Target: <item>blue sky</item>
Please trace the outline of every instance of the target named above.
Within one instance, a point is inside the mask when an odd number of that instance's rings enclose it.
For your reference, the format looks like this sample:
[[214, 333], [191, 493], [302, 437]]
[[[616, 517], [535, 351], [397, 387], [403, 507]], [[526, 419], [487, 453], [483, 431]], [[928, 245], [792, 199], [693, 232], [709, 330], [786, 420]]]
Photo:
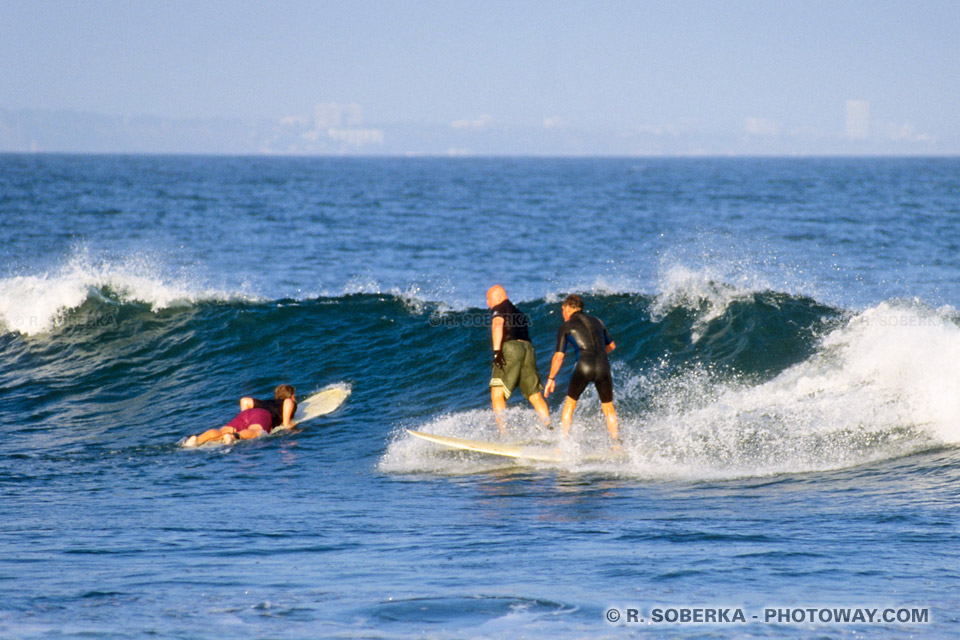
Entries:
[[[636, 139], [637, 148], [670, 150], [669, 140], [682, 140], [688, 149], [753, 142], [774, 150], [842, 148], [845, 142], [884, 148], [960, 154], [960, 1], [873, 2], [833, 1], [509, 2], [386, 2], [22, 1], [0, 0], [0, 108], [9, 111], [67, 111], [115, 117], [146, 116], [174, 121], [220, 120], [300, 123], [295, 138], [327, 136], [326, 121], [316, 119], [317, 105], [349, 105], [357, 115], [340, 127], [384, 132], [341, 140], [368, 140], [368, 150], [418, 138], [444, 137], [495, 152], [498, 145], [526, 134], [532, 147], [548, 145], [551, 136], [574, 136], [583, 153], [603, 153], [603, 142]], [[866, 136], [848, 131], [848, 101], [855, 101], [868, 125]]]

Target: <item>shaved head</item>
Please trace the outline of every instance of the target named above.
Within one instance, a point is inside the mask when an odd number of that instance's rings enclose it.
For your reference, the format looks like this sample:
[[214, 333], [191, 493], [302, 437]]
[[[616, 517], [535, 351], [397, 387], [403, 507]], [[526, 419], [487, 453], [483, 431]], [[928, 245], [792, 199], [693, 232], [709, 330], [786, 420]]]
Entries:
[[489, 288], [486, 294], [487, 305], [492, 308], [507, 299], [507, 295], [505, 290], [502, 285], [497, 284]]

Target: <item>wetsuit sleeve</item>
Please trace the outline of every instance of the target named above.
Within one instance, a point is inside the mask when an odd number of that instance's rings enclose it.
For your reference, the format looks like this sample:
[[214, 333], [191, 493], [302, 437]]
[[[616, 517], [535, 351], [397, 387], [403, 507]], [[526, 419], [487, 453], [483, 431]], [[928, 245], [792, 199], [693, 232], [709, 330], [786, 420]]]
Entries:
[[557, 337], [556, 352], [565, 352], [566, 347], [567, 343], [567, 336], [569, 332], [567, 326], [566, 322], [562, 324], [558, 331]]
[[613, 340], [610, 334], [601, 319], [600, 324], [601, 328], [604, 342], [604, 346], [611, 344]]

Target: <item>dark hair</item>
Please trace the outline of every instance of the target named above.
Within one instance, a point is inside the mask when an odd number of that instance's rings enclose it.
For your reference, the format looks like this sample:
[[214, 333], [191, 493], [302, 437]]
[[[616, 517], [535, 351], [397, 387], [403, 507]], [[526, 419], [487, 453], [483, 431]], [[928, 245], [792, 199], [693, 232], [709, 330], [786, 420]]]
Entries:
[[288, 398], [292, 398], [295, 394], [295, 389], [293, 386], [286, 384], [281, 384], [275, 388], [274, 395], [275, 400], [283, 400]]
[[569, 307], [578, 310], [583, 310], [583, 301], [580, 295], [574, 294], [570, 294], [563, 300], [562, 306]]

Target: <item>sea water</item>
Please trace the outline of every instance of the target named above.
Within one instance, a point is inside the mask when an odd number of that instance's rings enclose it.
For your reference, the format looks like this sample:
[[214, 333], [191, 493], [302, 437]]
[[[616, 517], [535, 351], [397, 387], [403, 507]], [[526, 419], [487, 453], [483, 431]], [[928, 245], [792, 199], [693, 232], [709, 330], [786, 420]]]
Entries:
[[[960, 161], [953, 159], [335, 159], [7, 155], [0, 165], [0, 638], [945, 638], [957, 635], [960, 573], [960, 277]], [[612, 365], [624, 455], [610, 457], [598, 399], [591, 387], [580, 402], [563, 464], [536, 464], [450, 450], [407, 436], [408, 428], [457, 437], [498, 439], [488, 394], [491, 353], [485, 290], [498, 282], [528, 315], [542, 377], [553, 351], [563, 295], [577, 291], [615, 337]], [[241, 396], [267, 397], [281, 381], [296, 385], [300, 399], [330, 384], [350, 384], [353, 393], [340, 410], [290, 433], [228, 447], [181, 449], [186, 436], [230, 420]], [[510, 399], [506, 441], [556, 442], [523, 399]], [[557, 422], [571, 357], [548, 404]]]

